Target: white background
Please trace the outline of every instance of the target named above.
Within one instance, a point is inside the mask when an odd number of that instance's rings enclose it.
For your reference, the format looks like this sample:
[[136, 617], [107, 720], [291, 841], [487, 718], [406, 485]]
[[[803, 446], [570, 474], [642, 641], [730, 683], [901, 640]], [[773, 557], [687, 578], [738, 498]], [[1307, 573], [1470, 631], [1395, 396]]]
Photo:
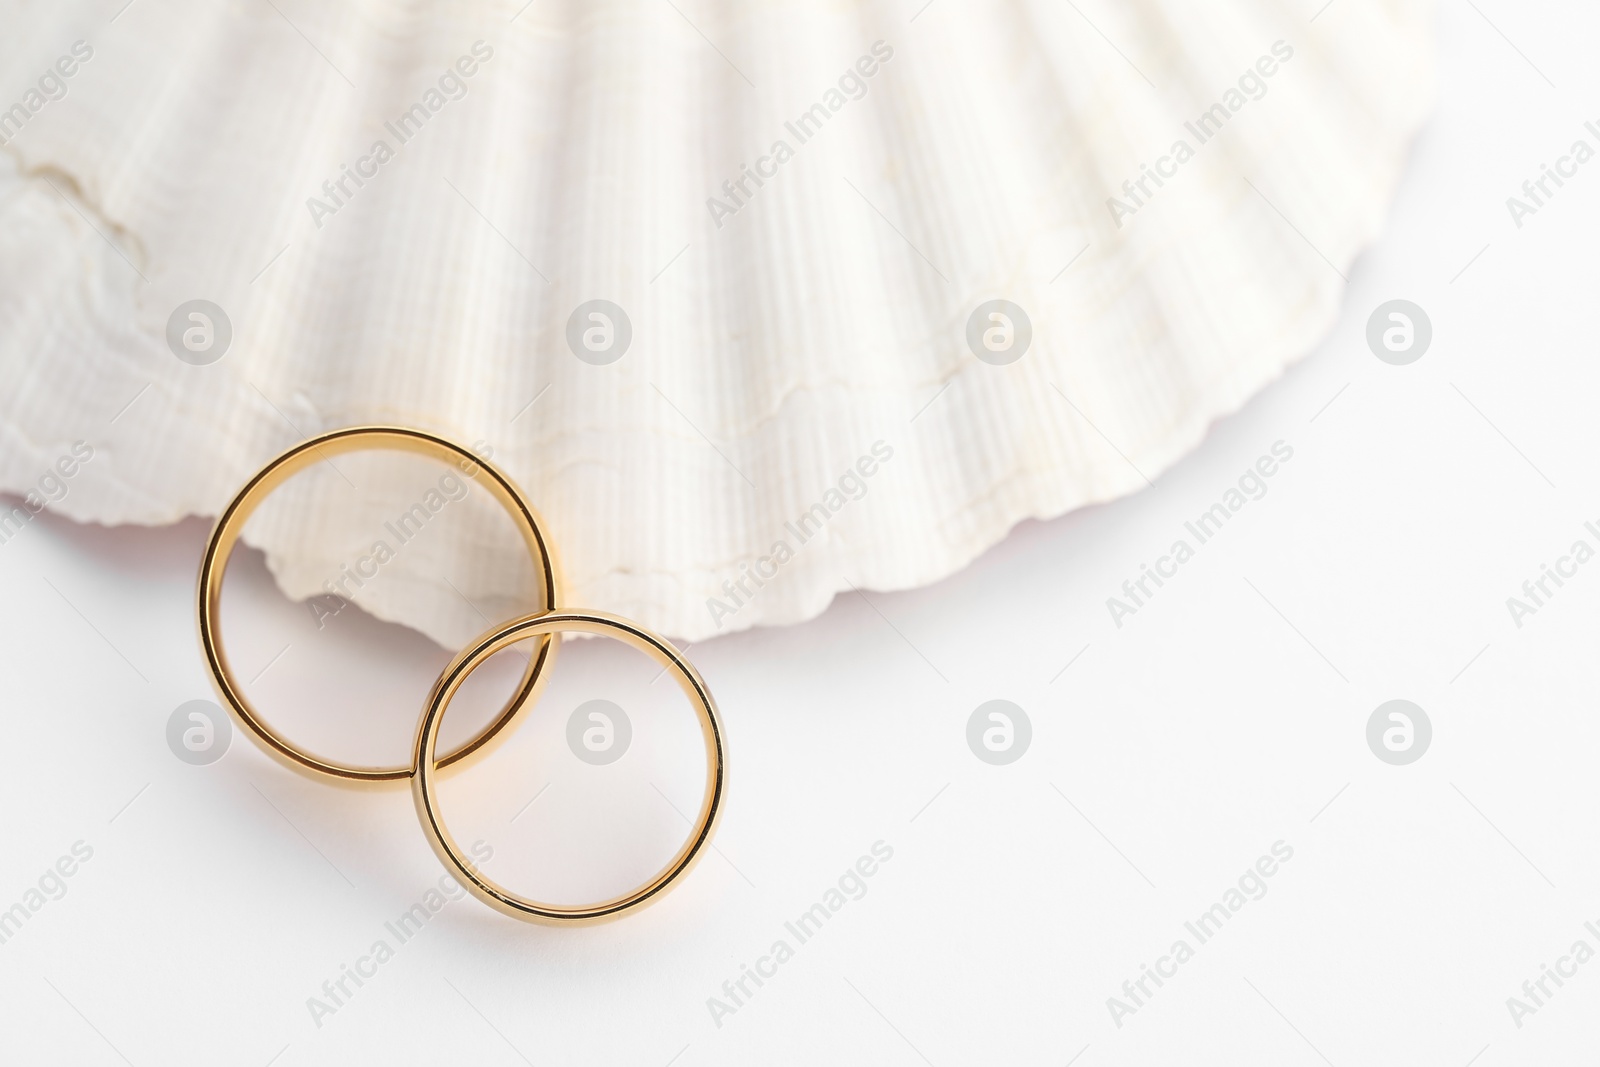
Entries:
[[[725, 711], [733, 774], [717, 850], [660, 904], [616, 924], [573, 930], [518, 925], [469, 899], [448, 904], [335, 1013], [315, 1022], [307, 1003], [439, 878], [405, 791], [349, 792], [282, 771], [238, 734], [219, 763], [190, 767], [168, 751], [164, 727], [178, 704], [212, 695], [194, 641], [191, 585], [206, 527], [100, 530], [42, 517], [0, 548], [0, 657], [6, 683], [0, 908], [10, 907], [78, 840], [94, 854], [0, 951], [0, 1061], [99, 1064], [417, 1062], [702, 1064], [821, 1063], [1578, 1064], [1599, 1055], [1600, 961], [1587, 964], [1518, 1028], [1505, 1003], [1600, 921], [1594, 702], [1600, 561], [1586, 566], [1518, 629], [1504, 602], [1600, 519], [1595, 417], [1598, 160], [1518, 230], [1504, 201], [1600, 119], [1592, 50], [1600, 18], [1577, 5], [1444, 2], [1440, 16], [1443, 90], [1381, 242], [1353, 267], [1344, 315], [1324, 345], [1141, 494], [1045, 524], [1028, 524], [958, 577], [915, 593], [847, 595], [812, 624], [715, 640], [689, 650]], [[691, 722], [649, 670], [592, 641], [568, 644], [551, 694], [483, 774], [451, 780], [464, 838], [494, 843], [500, 877], [560, 897], [620, 889], [673, 849], [698, 791]], [[242, 556], [229, 622], [241, 673], [277, 721], [370, 756], [405, 750], [418, 702], [446, 653], [349, 611], [317, 631], [304, 607], [278, 599], [255, 556]], [[1104, 603], [1280, 439], [1294, 459], [1135, 616], [1115, 627]], [[1120, 1028], [1105, 1003], [1159, 956], [1278, 840], [1294, 858]], [[894, 858], [736, 1013], [715, 1022], [706, 1001], [757, 958], [879, 840]], [[571, 709], [598, 695], [632, 710], [634, 748], [607, 768], [580, 764], [562, 741]], [[1432, 317], [1433, 347], [1410, 367], [1381, 364], [1363, 339], [1371, 310], [1394, 297], [1416, 301]], [[1410, 767], [1380, 763], [1364, 740], [1368, 715], [1391, 698], [1415, 700], [1433, 720], [1432, 748]], [[972, 709], [995, 697], [1017, 702], [1034, 725], [1031, 749], [1004, 768], [976, 760], [964, 736]]]

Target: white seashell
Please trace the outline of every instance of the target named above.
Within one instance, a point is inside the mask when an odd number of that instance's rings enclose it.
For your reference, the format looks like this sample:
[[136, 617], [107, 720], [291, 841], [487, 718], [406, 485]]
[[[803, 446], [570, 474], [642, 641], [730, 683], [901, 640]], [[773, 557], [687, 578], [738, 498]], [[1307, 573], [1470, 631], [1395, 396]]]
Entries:
[[[950, 575], [1027, 517], [1048, 517], [1139, 489], [1322, 337], [1334, 319], [1346, 268], [1378, 231], [1411, 137], [1433, 104], [1429, 0], [1316, 4], [1269, 0], [890, 5], [441, 4], [137, 3], [106, 25], [103, 5], [7, 3], [0, 58], [10, 86], [40, 81], [79, 39], [93, 52], [8, 128], [0, 168], [0, 488], [24, 493], [79, 439], [95, 450], [51, 506], [80, 521], [154, 523], [213, 513], [266, 458], [312, 432], [360, 422], [402, 422], [485, 443], [539, 505], [561, 550], [569, 603], [616, 611], [686, 639], [819, 614], [838, 590], [907, 588]], [[456, 645], [501, 615], [524, 593], [514, 547], [460, 525], [400, 555], [356, 599], [366, 609]], [[417, 483], [370, 464], [357, 494], [328, 470], [286, 496], [251, 532], [288, 595], [310, 597], [408, 504]], [[217, 363], [190, 366], [168, 349], [168, 317], [196, 298], [225, 308], [232, 343]], [[567, 344], [574, 309], [599, 298], [625, 308], [632, 341], [615, 363], [585, 363]], [[993, 299], [1025, 309], [1032, 340], [1016, 362], [991, 366], [968, 347], [969, 320]], [[1002, 344], [1007, 322], [975, 315], [979, 340]], [[1221, 129], [1203, 142], [1189, 126], [1215, 104]], [[794, 526], [825, 511], [828, 521], [803, 542]]]

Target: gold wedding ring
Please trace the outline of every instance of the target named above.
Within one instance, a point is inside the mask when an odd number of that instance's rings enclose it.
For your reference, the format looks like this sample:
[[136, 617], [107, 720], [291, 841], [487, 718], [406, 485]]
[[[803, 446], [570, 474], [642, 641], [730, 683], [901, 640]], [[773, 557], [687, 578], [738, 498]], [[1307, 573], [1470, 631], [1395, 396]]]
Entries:
[[[444, 671], [435, 684], [419, 726], [413, 760], [412, 793], [423, 830], [439, 859], [463, 886], [488, 905], [505, 914], [531, 922], [566, 925], [603, 923], [656, 900], [699, 861], [720, 819], [726, 774], [722, 725], [714, 701], [698, 673], [671, 644], [628, 620], [602, 613], [567, 610], [528, 615], [485, 633], [464, 649]], [[494, 654], [519, 641], [538, 635], [548, 637], [561, 632], [581, 632], [618, 639], [646, 653], [665, 669], [671, 671], [698, 714], [707, 760], [707, 782], [691, 834], [668, 863], [642, 886], [611, 899], [585, 906], [564, 906], [538, 902], [512, 892], [484, 876], [474, 864], [469, 863], [441, 819], [436, 789], [436, 774], [442, 763], [435, 755], [440, 728], [449, 703], [470, 674]]]
[[[412, 776], [413, 766], [362, 767], [322, 758], [300, 748], [266, 723], [243, 692], [230, 666], [218, 624], [221, 593], [228, 561], [247, 520], [267, 496], [296, 473], [337, 455], [363, 450], [392, 450], [413, 453], [450, 464], [485, 487], [508, 511], [535, 561], [539, 585], [539, 606], [546, 611], [557, 607], [558, 571], [538, 516], [516, 485], [493, 464], [457, 444], [424, 431], [388, 426], [359, 426], [323, 433], [281, 453], [245, 484], [221, 514], [207, 544], [198, 580], [198, 619], [201, 645], [216, 688], [237, 721], [273, 756], [297, 771], [350, 783], [382, 783], [402, 781]], [[545, 680], [558, 643], [546, 635], [530, 660], [514, 694], [496, 717], [472, 738], [440, 758], [440, 766], [450, 765], [478, 752], [506, 728], [537, 694]]]
[[[670, 643], [625, 619], [604, 613], [557, 609], [559, 582], [554, 556], [538, 518], [518, 487], [493, 464], [434, 434], [399, 427], [363, 426], [329, 432], [305, 441], [276, 457], [244, 486], [221, 514], [204, 551], [197, 589], [200, 642], [215, 685], [234, 717], [271, 755], [295, 770], [345, 783], [383, 783], [410, 779], [415, 806], [425, 834], [442, 863], [475, 896], [500, 912], [525, 921], [553, 924], [587, 924], [608, 921], [657, 900], [700, 860], [720, 820], [726, 776], [723, 730], [717, 709], [701, 677]], [[228, 661], [218, 626], [221, 592], [228, 561], [249, 517], [269, 494], [295, 474], [334, 455], [373, 449], [407, 451], [451, 464], [484, 486], [508, 510], [537, 564], [541, 609], [490, 629], [457, 654], [432, 687], [416, 731], [411, 761], [407, 766], [359, 767], [327, 760], [300, 749], [265, 723], [238, 685]], [[438, 771], [485, 749], [489, 741], [502, 733], [542, 689], [562, 632], [580, 632], [617, 639], [647, 654], [675, 677], [697, 712], [706, 754], [708, 779], [690, 836], [661, 870], [636, 889], [602, 902], [580, 906], [555, 905], [520, 896], [486, 877], [465, 857], [441, 819], [436, 789]], [[537, 638], [538, 648], [512, 697], [496, 718], [467, 742], [443, 755], [436, 753], [444, 713], [467, 678], [489, 658], [513, 644]]]

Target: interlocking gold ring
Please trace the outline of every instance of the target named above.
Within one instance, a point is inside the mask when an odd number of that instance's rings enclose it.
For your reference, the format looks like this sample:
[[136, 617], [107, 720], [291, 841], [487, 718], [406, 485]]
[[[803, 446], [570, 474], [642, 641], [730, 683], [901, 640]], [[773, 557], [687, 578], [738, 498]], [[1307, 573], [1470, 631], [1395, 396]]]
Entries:
[[[540, 588], [539, 604], [545, 611], [556, 608], [559, 586], [558, 569], [538, 516], [516, 485], [493, 464], [462, 447], [425, 431], [389, 426], [357, 426], [324, 433], [285, 451], [264, 467], [238, 493], [221, 514], [207, 544], [200, 568], [197, 611], [201, 645], [215, 686], [237, 721], [264, 746], [267, 752], [295, 770], [348, 783], [379, 783], [401, 781], [413, 775], [413, 766], [359, 767], [325, 759], [301, 750], [266, 724], [240, 689], [224, 651], [218, 623], [221, 592], [227, 564], [247, 519], [266, 496], [295, 474], [328, 457], [356, 451], [382, 449], [414, 453], [451, 464], [481, 484], [509, 511], [535, 561]], [[440, 766], [453, 764], [479, 751], [511, 723], [542, 687], [558, 642], [546, 634], [514, 693], [497, 717], [464, 744], [440, 758]]]
[[[485, 903], [507, 915], [527, 921], [566, 925], [605, 922], [659, 898], [701, 858], [720, 818], [726, 775], [722, 725], [715, 705], [700, 675], [671, 644], [625, 619], [597, 612], [552, 611], [519, 618], [485, 633], [460, 652], [436, 682], [419, 725], [414, 752], [412, 791], [421, 824], [436, 854], [458, 881]], [[434, 755], [445, 709], [468, 676], [491, 656], [510, 645], [536, 635], [550, 636], [563, 631], [585, 632], [618, 639], [650, 655], [658, 664], [674, 673], [685, 694], [697, 708], [707, 759], [707, 780], [704, 795], [691, 835], [669, 862], [649, 881], [629, 892], [600, 903], [575, 907], [540, 903], [507, 890], [485, 876], [465, 858], [439, 815], [435, 782], [441, 762]]]

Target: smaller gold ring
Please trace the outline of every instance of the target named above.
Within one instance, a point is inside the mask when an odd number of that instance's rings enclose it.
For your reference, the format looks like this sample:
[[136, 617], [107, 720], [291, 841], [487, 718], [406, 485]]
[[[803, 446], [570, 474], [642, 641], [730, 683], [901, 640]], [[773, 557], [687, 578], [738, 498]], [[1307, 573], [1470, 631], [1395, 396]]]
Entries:
[[[658, 899], [696, 864], [710, 841], [720, 817], [726, 775], [722, 726], [717, 709], [701, 677], [671, 644], [627, 620], [599, 612], [554, 611], [522, 617], [485, 633], [464, 649], [439, 677], [420, 721], [414, 751], [412, 791], [421, 825], [436, 854], [458, 881], [483, 902], [509, 916], [531, 922], [566, 925], [602, 923]], [[467, 861], [439, 815], [434, 781], [440, 765], [434, 754], [444, 712], [466, 678], [487, 659], [512, 644], [536, 635], [552, 635], [564, 631], [585, 632], [617, 639], [638, 648], [676, 676], [682, 690], [697, 708], [707, 759], [707, 780], [702, 802], [690, 837], [655, 876], [634, 890], [594, 905], [566, 906], [541, 903], [513, 893], [488, 878]]]
[[[540, 603], [546, 610], [557, 606], [559, 579], [554, 556], [538, 517], [515, 483], [489, 461], [446, 439], [424, 431], [388, 426], [359, 426], [336, 430], [308, 439], [277, 456], [240, 489], [221, 514], [207, 544], [199, 571], [197, 616], [202, 649], [216, 688], [237, 721], [273, 756], [295, 770], [348, 783], [384, 783], [404, 780], [412, 774], [412, 766], [362, 767], [325, 759], [300, 749], [266, 724], [246, 697], [234, 676], [222, 643], [218, 621], [223, 580], [229, 559], [246, 521], [265, 497], [295, 474], [331, 456], [364, 450], [383, 449], [415, 453], [449, 464], [484, 486], [510, 515], [534, 559], [540, 587]], [[515, 693], [495, 719], [464, 744], [441, 758], [440, 765], [449, 765], [478, 752], [513, 721], [520, 710], [530, 703], [545, 683], [557, 643], [547, 636], [530, 661]]]

